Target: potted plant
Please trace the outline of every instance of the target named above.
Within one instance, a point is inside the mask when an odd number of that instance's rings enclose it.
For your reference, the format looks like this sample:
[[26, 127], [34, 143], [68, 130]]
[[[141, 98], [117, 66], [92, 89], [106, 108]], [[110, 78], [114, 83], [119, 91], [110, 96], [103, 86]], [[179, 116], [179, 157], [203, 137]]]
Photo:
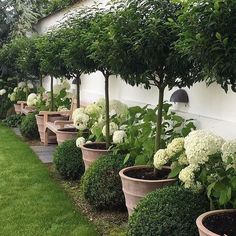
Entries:
[[[90, 73], [96, 71], [100, 71], [103, 75], [105, 79], [105, 121], [105, 143], [101, 142], [87, 145], [86, 146], [86, 153], [90, 152], [94, 154], [95, 152], [100, 155], [108, 152], [111, 147], [111, 140], [110, 127], [111, 129], [109, 110], [109, 78], [112, 73], [107, 62], [107, 58], [110, 52], [110, 39], [108, 43], [107, 41], [109, 32], [107, 26], [110, 24], [111, 16], [106, 9], [99, 9], [94, 6], [93, 8], [81, 10], [81, 12], [69, 21], [71, 22], [68, 24], [73, 26], [73, 29], [76, 33], [76, 37], [80, 42], [75, 44], [71, 49], [75, 51], [79, 55], [83, 55], [82, 58], [86, 58], [79, 63], [79, 67], [82, 72]], [[78, 45], [75, 50], [75, 45]], [[85, 150], [82, 147], [82, 151]]]
[[[84, 108], [80, 108], [76, 110], [73, 114], [74, 125], [81, 131], [85, 130], [89, 130], [90, 134], [87, 140], [83, 137], [79, 137], [77, 140], [77, 146], [80, 147], [83, 153], [83, 158], [85, 165], [86, 169], [97, 159], [101, 156], [108, 153], [106, 146], [104, 141], [106, 137], [105, 112], [105, 102], [102, 98], [94, 104], [90, 104]], [[113, 114], [111, 118], [110, 127], [110, 134], [113, 135], [117, 131], [122, 119], [124, 119], [125, 114], [126, 116], [127, 107], [126, 105], [113, 99], [110, 103], [110, 110]], [[97, 148], [97, 144], [100, 146]]]
[[[184, 187], [204, 194], [208, 197], [211, 209], [235, 208], [236, 190], [235, 179], [236, 181], [236, 172], [235, 168], [236, 158], [236, 144], [235, 140], [226, 141], [222, 138], [208, 131], [202, 130], [198, 130], [190, 133], [187, 137], [173, 140], [167, 147], [167, 149], [161, 149], [155, 154], [154, 161], [154, 165], [157, 169], [161, 169], [166, 163], [170, 163], [172, 167], [170, 177], [178, 177]], [[200, 235], [231, 235], [230, 232], [234, 232], [234, 226], [230, 223], [235, 222], [235, 210], [222, 210], [216, 211], [208, 212], [200, 216], [197, 221], [197, 225], [199, 228]], [[218, 230], [217, 225], [220, 219], [226, 219], [226, 228], [223, 223]], [[227, 224], [228, 221], [232, 222]]]
[[[178, 30], [175, 25], [181, 5], [178, 3], [174, 3], [168, 0], [160, 1], [142, 1], [130, 0], [127, 4], [123, 4], [115, 13], [114, 21], [110, 28], [110, 37], [113, 43], [111, 47], [116, 57], [109, 57], [109, 62], [115, 74], [120, 74], [123, 79], [132, 86], [143, 84], [145, 88], [150, 88], [154, 86], [158, 88], [159, 94], [158, 108], [156, 120], [155, 140], [152, 140], [154, 148], [153, 149], [154, 152], [161, 148], [161, 141], [163, 117], [163, 112], [164, 92], [167, 87], [170, 89], [176, 86], [180, 87], [187, 86], [191, 86], [197, 78], [191, 76], [192, 64], [189, 63], [185, 57], [180, 55], [173, 46], [178, 38]], [[153, 170], [153, 178], [159, 181], [158, 171]], [[138, 181], [138, 177], [132, 177]], [[143, 171], [147, 170], [145, 165]], [[134, 173], [139, 173], [135, 170], [134, 166]], [[138, 172], [143, 172], [140, 168]], [[143, 164], [149, 164], [144, 161]], [[122, 181], [124, 179], [122, 174]]]
[[[158, 108], [153, 109], [146, 107], [142, 108], [136, 107], [129, 108], [129, 112], [127, 122], [123, 123], [124, 131], [124, 140], [119, 142], [119, 138], [117, 138], [115, 132], [113, 136], [113, 140], [116, 144], [114, 151], [120, 153], [126, 154], [125, 161], [135, 159], [135, 166], [126, 168], [121, 170], [120, 174], [123, 186], [123, 190], [125, 195], [127, 208], [130, 215], [132, 214], [133, 210], [140, 200], [143, 197], [149, 192], [161, 187], [175, 183], [177, 178], [169, 176], [172, 168], [163, 166], [157, 172], [156, 176], [153, 176], [153, 168], [148, 165], [143, 167], [142, 163], [152, 164], [154, 152], [155, 128], [154, 124], [156, 120], [156, 111]], [[162, 148], [166, 147], [169, 142], [175, 138], [185, 136], [195, 127], [192, 120], [186, 120], [172, 112], [169, 111], [170, 108], [170, 104], [164, 103], [163, 108], [164, 108], [163, 113], [164, 120], [162, 130], [162, 135], [161, 146]]]

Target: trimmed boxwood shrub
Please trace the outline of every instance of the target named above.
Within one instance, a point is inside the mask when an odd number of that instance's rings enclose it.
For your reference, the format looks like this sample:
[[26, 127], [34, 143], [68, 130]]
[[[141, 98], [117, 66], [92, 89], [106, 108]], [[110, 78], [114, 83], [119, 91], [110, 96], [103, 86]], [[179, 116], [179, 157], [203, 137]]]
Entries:
[[15, 128], [16, 127], [20, 126], [23, 116], [20, 114], [14, 114], [7, 117], [7, 118], [3, 120], [3, 123], [7, 125], [9, 127]]
[[38, 139], [39, 137], [38, 127], [36, 121], [35, 113], [30, 113], [21, 119], [23, 120], [22, 121], [20, 126], [20, 130], [23, 137], [30, 139]]
[[74, 140], [67, 140], [57, 147], [53, 155], [53, 160], [56, 169], [63, 178], [73, 180], [80, 179], [84, 172], [84, 162], [83, 162], [81, 149], [76, 146], [76, 141]]
[[127, 166], [131, 163], [124, 165], [124, 156], [118, 155], [109, 154], [99, 158], [93, 163], [85, 173], [82, 179], [82, 192], [85, 199], [95, 208], [100, 210], [104, 209], [125, 209], [125, 204], [124, 193], [123, 195], [121, 180], [119, 175], [119, 171], [126, 166]]
[[182, 187], [176, 186], [170, 186], [156, 191], [149, 194], [147, 197], [140, 201], [140, 202], [134, 211], [129, 220], [127, 236], [163, 236], [165, 235], [172, 236], [180, 235], [183, 236], [198, 236], [198, 232], [195, 221], [198, 216], [203, 213], [209, 210], [209, 203], [205, 196], [195, 193]]

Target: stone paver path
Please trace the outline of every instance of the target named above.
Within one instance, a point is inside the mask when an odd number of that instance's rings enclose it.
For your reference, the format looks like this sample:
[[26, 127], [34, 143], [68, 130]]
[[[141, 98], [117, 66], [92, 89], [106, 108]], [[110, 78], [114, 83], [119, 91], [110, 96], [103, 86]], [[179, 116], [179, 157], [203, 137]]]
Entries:
[[[57, 146], [58, 145], [52, 145], [46, 146], [35, 144], [37, 145], [33, 144], [35, 145], [30, 145], [31, 149], [33, 149], [33, 150], [37, 155], [42, 162], [42, 163], [49, 164], [53, 162], [53, 153], [55, 150]], [[13, 128], [13, 130], [18, 136], [22, 137], [22, 136], [19, 129], [17, 128]]]

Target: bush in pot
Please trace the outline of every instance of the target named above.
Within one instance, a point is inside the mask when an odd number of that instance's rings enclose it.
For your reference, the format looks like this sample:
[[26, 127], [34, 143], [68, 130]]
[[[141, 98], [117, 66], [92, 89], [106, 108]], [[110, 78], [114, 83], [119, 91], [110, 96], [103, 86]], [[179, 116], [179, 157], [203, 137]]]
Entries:
[[167, 235], [172, 236], [178, 235], [185, 236], [193, 236], [198, 235], [197, 228], [195, 224], [198, 215], [209, 209], [209, 204], [206, 197], [204, 196], [178, 186], [169, 186], [153, 192], [148, 195], [142, 200], [140, 202], [132, 215], [129, 219], [129, 222], [127, 235], [138, 236], [146, 235], [155, 236]]
[[84, 165], [82, 157], [82, 153], [80, 149], [76, 147], [76, 141], [74, 140], [68, 140], [63, 143], [57, 147], [53, 155], [53, 162], [55, 166], [56, 169], [63, 178], [68, 179], [77, 180], [75, 179], [80, 179], [84, 172]]
[[9, 127], [15, 128], [16, 127], [20, 126], [21, 122], [22, 122], [22, 118], [23, 118], [21, 114], [14, 114], [7, 117], [7, 118], [2, 121]]

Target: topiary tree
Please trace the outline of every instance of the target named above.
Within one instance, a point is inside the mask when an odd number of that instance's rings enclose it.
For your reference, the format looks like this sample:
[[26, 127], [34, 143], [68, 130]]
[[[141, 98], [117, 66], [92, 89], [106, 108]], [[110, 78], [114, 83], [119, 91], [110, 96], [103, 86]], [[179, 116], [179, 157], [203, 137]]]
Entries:
[[65, 65], [65, 64], [60, 55], [60, 53], [64, 45], [64, 41], [57, 38], [53, 32], [54, 31], [50, 32], [46, 35], [41, 37], [37, 42], [38, 56], [40, 59], [40, 66], [42, 74], [46, 75], [50, 75], [51, 81], [50, 85], [51, 91], [51, 111], [54, 111], [55, 106], [54, 108], [53, 87], [53, 77], [54, 77], [58, 78], [63, 76], [67, 78], [70, 78], [70, 74]]
[[75, 180], [76, 179], [80, 179], [84, 172], [84, 164], [83, 162], [81, 149], [79, 149], [76, 145], [76, 141], [74, 140], [68, 140], [63, 143], [57, 147], [53, 155], [53, 162], [55, 166], [56, 169], [63, 178]]
[[159, 189], [154, 192], [150, 193], [147, 197], [140, 201], [139, 205], [135, 209], [129, 220], [127, 235], [134, 236], [159, 236], [163, 235], [174, 236], [178, 235], [185, 236], [195, 236], [199, 235], [195, 222], [198, 216], [203, 213], [209, 210], [209, 203], [205, 197], [205, 196], [195, 193], [178, 186], [172, 186], [160, 189]]
[[[146, 0], [142, 1], [134, 0], [128, 0], [126, 4], [119, 4], [115, 13], [114, 21], [109, 30], [111, 39], [113, 39], [113, 43], [111, 51], [113, 56], [108, 57], [108, 62], [115, 74], [120, 74], [125, 81], [133, 86], [143, 84], [145, 88], [157, 87], [159, 92], [158, 107], [158, 112], [156, 126], [156, 132], [155, 151], [160, 150], [161, 143], [163, 102], [164, 98], [164, 92], [167, 87], [171, 89], [176, 86], [180, 87], [191, 86], [194, 82], [198, 80], [198, 72], [192, 64], [188, 62], [187, 58], [179, 54], [173, 45], [178, 39], [179, 31], [175, 24], [181, 7], [180, 3], [175, 3], [170, 0], [154, 1], [156, 0]], [[195, 71], [194, 76], [191, 75], [193, 70]]]
[[190, 58], [200, 68], [202, 73], [205, 77], [207, 84], [211, 84], [213, 82], [220, 84], [223, 89], [227, 92], [230, 86], [235, 93], [236, 91], [236, 49], [235, 51], [236, 40], [235, 36], [236, 32], [235, 26], [236, 22], [235, 13], [236, 15], [236, 2], [232, 0], [221, 1], [219, 0], [214, 1], [206, 0], [192, 0], [185, 3], [182, 14], [179, 18], [179, 26], [181, 31], [179, 40], [176, 48], [182, 53]]
[[80, 67], [84, 73], [85, 72], [90, 73], [96, 71], [101, 71], [104, 76], [105, 80], [105, 100], [106, 128], [106, 144], [107, 150], [110, 146], [110, 132], [109, 101], [109, 77], [113, 73], [109, 65], [107, 60], [110, 55], [110, 53], [112, 42], [111, 38], [109, 36], [109, 26], [113, 21], [113, 14], [105, 8], [99, 8], [95, 6], [90, 8], [83, 11], [80, 16], [76, 18], [73, 22], [75, 29], [77, 28], [78, 35], [80, 39], [79, 46], [80, 50], [78, 51], [81, 56], [80, 59], [83, 58], [83, 52], [85, 52], [86, 61], [82, 61]]
[[124, 156], [118, 155], [113, 155], [109, 154], [109, 155], [104, 156], [95, 161], [85, 173], [82, 179], [82, 192], [86, 200], [94, 207], [98, 209], [114, 209], [121, 208], [125, 209], [125, 202], [124, 195], [122, 189], [121, 180], [118, 173], [123, 168], [133, 163], [129, 162], [129, 163], [124, 164]]

